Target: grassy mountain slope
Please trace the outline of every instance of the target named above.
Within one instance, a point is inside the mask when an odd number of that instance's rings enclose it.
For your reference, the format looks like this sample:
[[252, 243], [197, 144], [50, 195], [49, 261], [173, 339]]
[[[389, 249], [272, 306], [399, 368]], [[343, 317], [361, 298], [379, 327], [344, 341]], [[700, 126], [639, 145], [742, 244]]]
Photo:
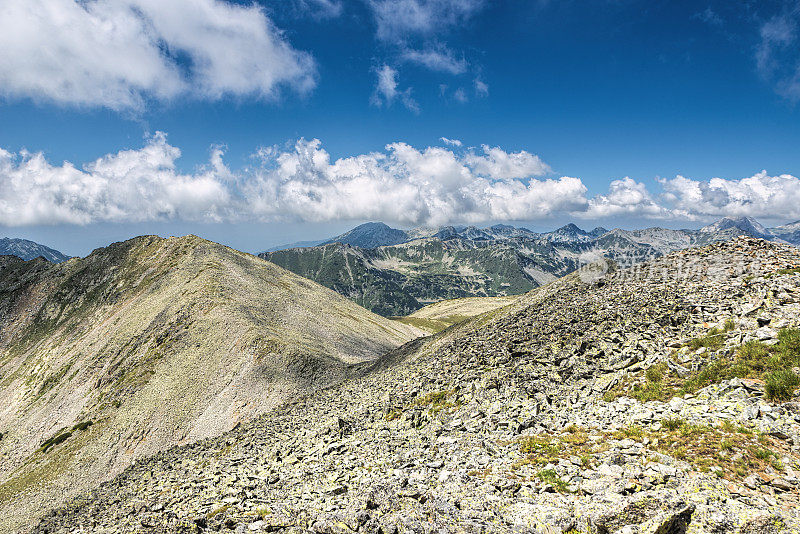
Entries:
[[437, 333], [453, 325], [464, 321], [468, 319], [509, 305], [519, 300], [520, 296], [507, 296], [503, 297], [470, 297], [440, 301], [426, 306], [404, 317], [393, 318], [402, 323], [411, 325], [431, 333]]
[[0, 461], [0, 514], [7, 529], [59, 501], [121, 471], [136, 457], [152, 454], [172, 444], [189, 442], [219, 434], [297, 394], [336, 382], [348, 373], [352, 364], [368, 361], [416, 336], [418, 331], [372, 314], [334, 292], [257, 258], [193, 236], [178, 238], [141, 237], [94, 251], [90, 256], [55, 265], [41, 261], [4, 261], [0, 275]]

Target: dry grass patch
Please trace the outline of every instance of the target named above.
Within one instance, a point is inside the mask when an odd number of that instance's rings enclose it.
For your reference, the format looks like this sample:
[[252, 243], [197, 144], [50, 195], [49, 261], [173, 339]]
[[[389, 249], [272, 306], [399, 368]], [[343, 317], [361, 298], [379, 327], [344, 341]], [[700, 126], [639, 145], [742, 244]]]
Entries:
[[716, 427], [690, 424], [680, 419], [662, 420], [662, 429], [652, 430], [634, 426], [614, 432], [609, 436], [618, 439], [631, 439], [642, 443], [646, 441], [648, 448], [689, 463], [695, 470], [702, 472], [716, 472], [718, 476], [730, 480], [740, 480], [753, 473], [771, 468], [779, 470], [783, 469], [778, 460], [782, 455], [791, 454], [785, 443], [768, 436], [729, 422]]

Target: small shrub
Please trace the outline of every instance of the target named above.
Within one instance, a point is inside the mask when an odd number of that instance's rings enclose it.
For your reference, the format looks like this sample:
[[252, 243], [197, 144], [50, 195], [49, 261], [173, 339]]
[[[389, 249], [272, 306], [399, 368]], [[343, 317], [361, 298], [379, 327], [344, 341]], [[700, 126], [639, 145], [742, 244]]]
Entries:
[[729, 318], [724, 322], [723, 329], [724, 332], [729, 332], [735, 329], [735, 323], [733, 319]]
[[673, 419], [665, 419], [661, 421], [662, 426], [667, 429], [673, 431], [677, 430], [682, 427], [686, 424], [685, 420], [678, 418]]
[[703, 347], [705, 347], [711, 350], [715, 350], [721, 348], [724, 344], [724, 335], [716, 328], [711, 328], [705, 336], [701, 336], [691, 340], [686, 344], [693, 350], [697, 350]]
[[614, 436], [618, 439], [626, 438], [635, 439], [642, 439], [644, 435], [644, 430], [642, 427], [635, 425], [631, 425], [615, 432]]
[[90, 421], [86, 421], [79, 423], [78, 423], [72, 427], [72, 431], [83, 431], [85, 430], [93, 424], [93, 421], [89, 420]]
[[667, 366], [665, 362], [661, 362], [648, 368], [645, 374], [647, 381], [652, 382], [660, 382], [663, 380], [667, 370]]
[[230, 505], [225, 505], [211, 511], [206, 514], [206, 517], [210, 519], [215, 517], [218, 515], [225, 513], [230, 507]]
[[402, 415], [402, 411], [397, 409], [391, 409], [385, 416], [385, 420], [388, 421], [392, 421], [397, 419]]
[[766, 461], [770, 460], [773, 456], [777, 456], [774, 452], [770, 450], [765, 448], [760, 448], [754, 447], [751, 448], [751, 452], [755, 458]]
[[723, 432], [730, 433], [734, 433], [736, 430], [736, 425], [735, 425], [729, 420], [725, 420], [721, 423], [720, 427]]
[[547, 437], [529, 436], [520, 440], [520, 452], [527, 454], [544, 455], [550, 457], [554, 457], [558, 455], [561, 450], [561, 444]]
[[47, 453], [49, 449], [65, 441], [72, 436], [72, 432], [68, 431], [64, 432], [63, 430], [47, 440], [41, 445], [40, 449], [43, 453]]
[[792, 370], [776, 370], [765, 375], [765, 395], [768, 400], [773, 401], [790, 400], [795, 390], [800, 383], [800, 378]]
[[537, 476], [542, 482], [549, 484], [554, 487], [557, 491], [562, 493], [567, 491], [567, 484], [562, 480], [558, 476], [555, 471], [551, 469], [538, 471]]
[[748, 341], [739, 347], [737, 354], [740, 359], [752, 366], [759, 366], [764, 360], [768, 358], [770, 354], [768, 346], [759, 341]]

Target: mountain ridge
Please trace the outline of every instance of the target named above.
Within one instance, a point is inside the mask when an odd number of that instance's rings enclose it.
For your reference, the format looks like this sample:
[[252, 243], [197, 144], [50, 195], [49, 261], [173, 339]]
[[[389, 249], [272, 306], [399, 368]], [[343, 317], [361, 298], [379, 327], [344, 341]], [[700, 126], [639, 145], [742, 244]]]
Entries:
[[86, 257], [55, 265], [41, 260], [5, 262], [0, 278], [0, 455], [0, 516], [7, 518], [5, 529], [43, 511], [46, 507], [123, 470], [135, 458], [151, 455], [173, 444], [191, 442], [217, 435], [302, 393], [337, 382], [363, 364], [421, 334], [416, 329], [377, 317], [337, 294], [256, 257], [192, 236], [166, 239], [154, 236], [144, 236], [97, 249]]

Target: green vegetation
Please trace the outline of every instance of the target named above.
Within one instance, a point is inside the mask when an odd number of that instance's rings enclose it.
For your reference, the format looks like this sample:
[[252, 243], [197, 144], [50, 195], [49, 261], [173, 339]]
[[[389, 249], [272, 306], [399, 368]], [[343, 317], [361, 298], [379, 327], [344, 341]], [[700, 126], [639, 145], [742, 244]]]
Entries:
[[567, 484], [560, 478], [558, 476], [554, 470], [550, 469], [546, 469], [538, 472], [536, 476], [543, 482], [549, 484], [557, 491], [561, 493], [567, 492]]
[[230, 508], [230, 505], [224, 505], [222, 506], [214, 509], [207, 513], [206, 516], [208, 519], [212, 519], [218, 515], [223, 514]]
[[782, 275], [788, 275], [793, 274], [800, 273], [800, 267], [793, 268], [780, 269], [772, 273], [767, 274], [764, 278], [771, 278], [775, 276]]
[[695, 469], [702, 472], [716, 472], [719, 476], [731, 480], [740, 480], [753, 473], [770, 468], [781, 468], [777, 459], [788, 451], [787, 444], [769, 436], [726, 420], [718, 426], [691, 424], [682, 419], [662, 419], [660, 428], [656, 430], [636, 425], [630, 425], [613, 432], [600, 432], [590, 436], [587, 430], [572, 425], [555, 435], [543, 434], [521, 437], [515, 441], [523, 457], [512, 464], [513, 477], [521, 477], [526, 466], [535, 468], [533, 477], [551, 485], [559, 492], [567, 491], [567, 485], [548, 467], [564, 459], [578, 457], [584, 467], [592, 467], [596, 456], [608, 450], [610, 440], [632, 440], [646, 445], [651, 450], [687, 462]]
[[93, 421], [89, 420], [85, 421], [77, 424], [72, 427], [72, 432], [79, 431], [83, 431], [85, 430], [93, 424]]
[[777, 400], [790, 400], [794, 391], [800, 384], [800, 378], [791, 370], [782, 369], [767, 373], [764, 377], [765, 383], [765, 394], [768, 399]]
[[[526, 293], [539, 285], [524, 270], [518, 252], [505, 245], [495, 245], [460, 248], [439, 240], [422, 239], [399, 245], [369, 249], [357, 249], [334, 244], [302, 249], [291, 249], [259, 254], [262, 258], [338, 292], [377, 314], [389, 317], [405, 316], [422, 308], [422, 303], [469, 297], [491, 297]], [[551, 258], [544, 258], [536, 264], [544, 271], [562, 275], [571, 270], [571, 266]], [[442, 329], [441, 325], [433, 323], [418, 323], [414, 325], [432, 331]]]
[[[778, 343], [770, 346], [758, 341], [751, 341], [740, 345], [733, 355], [724, 355], [708, 362], [698, 371], [684, 378], [677, 377], [669, 372], [669, 368], [663, 362], [653, 366], [644, 373], [644, 380], [639, 376], [628, 377], [619, 384], [604, 394], [604, 400], [609, 402], [618, 397], [625, 396], [633, 397], [642, 402], [657, 400], [665, 401], [677, 395], [691, 394], [709, 385], [734, 378], [756, 379], [764, 381], [765, 396], [767, 400], [775, 402], [789, 400], [800, 385], [800, 378], [791, 370], [800, 365], [800, 328], [784, 328], [778, 332]], [[707, 336], [692, 340], [693, 346], [712, 346], [724, 338], [723, 332], [711, 330]]]
[[724, 345], [725, 336], [718, 328], [712, 328], [706, 335], [695, 338], [689, 341], [686, 345], [693, 350], [697, 350], [704, 347], [710, 350], [716, 350], [720, 348]]
[[442, 321], [432, 319], [409, 316], [403, 317], [392, 317], [392, 319], [404, 324], [410, 325], [420, 329], [434, 334], [440, 332], [455, 323], [448, 324]]
[[49, 449], [65, 441], [72, 436], [72, 431], [68, 431], [64, 428], [59, 430], [56, 434], [44, 442], [42, 444], [39, 450], [43, 453], [47, 453]]
[[614, 439], [630, 439], [640, 442], [647, 440], [649, 448], [687, 462], [700, 472], [716, 471], [722, 478], [741, 479], [756, 471], [778, 466], [777, 459], [780, 455], [772, 449], [783, 445], [766, 435], [757, 433], [752, 430], [726, 421], [716, 427], [704, 425], [691, 424], [681, 419], [666, 419], [661, 421], [661, 428], [657, 431], [638, 426], [630, 426], [610, 434]]
[[646, 402], [654, 400], [665, 400], [672, 396], [670, 393], [671, 389], [664, 384], [664, 380], [670, 370], [665, 362], [659, 362], [646, 370], [644, 383], [638, 382], [628, 379], [611, 390], [607, 391], [604, 395], [604, 401], [609, 402], [620, 396], [629, 396], [635, 398], [641, 402]]
[[414, 403], [420, 406], [428, 408], [433, 415], [437, 414], [443, 410], [447, 410], [458, 407], [463, 403], [459, 398], [453, 401], [448, 399], [457, 393], [455, 389], [446, 390], [431, 392], [417, 399]]
[[93, 423], [90, 419], [76, 424], [68, 431], [67, 427], [62, 428], [51, 437], [41, 444], [39, 451], [46, 454], [51, 448], [63, 442], [72, 437], [74, 433], [84, 431], [90, 427]]

